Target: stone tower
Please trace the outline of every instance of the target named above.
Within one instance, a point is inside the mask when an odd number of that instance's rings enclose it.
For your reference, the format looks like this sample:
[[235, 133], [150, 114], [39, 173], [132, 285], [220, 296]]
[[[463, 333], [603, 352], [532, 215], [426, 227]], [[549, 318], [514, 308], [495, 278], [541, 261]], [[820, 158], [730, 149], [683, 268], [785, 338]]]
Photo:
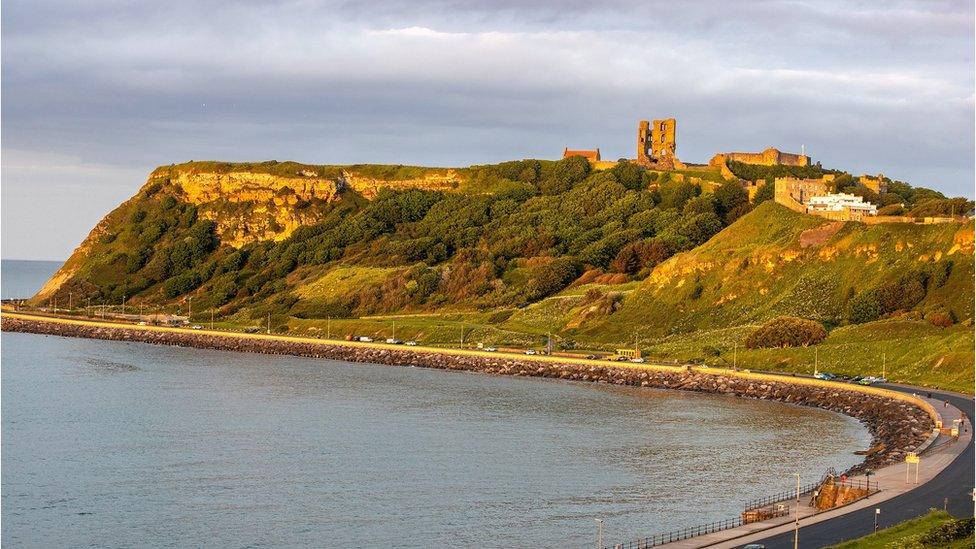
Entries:
[[638, 147], [637, 156], [638, 163], [646, 166], [651, 165], [674, 165], [676, 160], [676, 120], [672, 118], [654, 120], [650, 123], [646, 120], [641, 120], [639, 124], [637, 142]]

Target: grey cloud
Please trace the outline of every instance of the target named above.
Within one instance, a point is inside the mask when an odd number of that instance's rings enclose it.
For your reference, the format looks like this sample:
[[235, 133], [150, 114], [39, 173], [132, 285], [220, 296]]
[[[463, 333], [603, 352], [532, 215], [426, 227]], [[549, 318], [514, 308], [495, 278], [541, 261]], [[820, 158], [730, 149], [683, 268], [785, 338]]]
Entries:
[[[760, 148], [771, 145], [795, 151], [802, 144], [828, 166], [887, 174], [956, 194], [973, 195], [973, 6], [955, 2], [735, 2], [632, 2], [461, 2], [444, 0], [351, 2], [203, 2], [136, 3], [100, 0], [85, 3], [61, 1], [5, 2], [3, 13], [4, 257], [64, 257], [105, 211], [133, 192], [154, 165], [193, 159], [254, 160], [272, 158], [325, 163], [366, 162], [459, 165], [525, 157], [556, 157], [564, 146], [599, 146], [608, 157], [632, 155], [634, 123], [641, 117], [669, 114], [679, 118], [679, 155], [696, 162], [719, 150]], [[71, 216], [73, 237], [40, 233], [29, 246], [20, 223], [43, 210], [72, 212], [84, 201], [85, 214]], [[100, 181], [97, 191], [84, 197], [72, 183]], [[66, 189], [32, 201], [30, 188]]]

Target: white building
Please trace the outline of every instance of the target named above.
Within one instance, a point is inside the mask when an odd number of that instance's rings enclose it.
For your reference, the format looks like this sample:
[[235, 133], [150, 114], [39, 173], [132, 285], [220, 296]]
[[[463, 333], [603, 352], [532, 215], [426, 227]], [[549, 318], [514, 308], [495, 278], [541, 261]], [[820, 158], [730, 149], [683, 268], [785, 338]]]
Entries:
[[810, 197], [806, 205], [808, 213], [839, 219], [858, 219], [866, 215], [872, 216], [877, 214], [877, 207], [869, 202], [865, 202], [862, 197], [850, 194], [842, 193], [832, 194], [828, 193], [827, 195]]

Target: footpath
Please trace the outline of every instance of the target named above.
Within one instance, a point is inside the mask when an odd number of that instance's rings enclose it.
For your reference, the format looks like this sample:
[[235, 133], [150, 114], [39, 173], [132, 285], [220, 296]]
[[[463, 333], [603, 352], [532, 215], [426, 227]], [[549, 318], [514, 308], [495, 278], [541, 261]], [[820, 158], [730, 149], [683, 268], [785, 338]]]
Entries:
[[[916, 466], [904, 463], [894, 464], [872, 472], [870, 479], [872, 488], [877, 485], [880, 491], [844, 506], [820, 512], [811, 505], [812, 493], [801, 494], [799, 509], [799, 527], [803, 527], [823, 522], [860, 509], [875, 507], [886, 501], [911, 491], [934, 478], [951, 463], [972, 443], [973, 428], [968, 417], [957, 441], [947, 434], [930, 437], [920, 452], [916, 479]], [[797, 506], [795, 499], [781, 503], [788, 508], [788, 516], [781, 517], [665, 544], [669, 548], [679, 549], [700, 548], [730, 549], [744, 546], [779, 534], [792, 533], [795, 527]], [[943, 401], [928, 398], [923, 394], [917, 395], [929, 402], [942, 416], [944, 425], [951, 427], [963, 415], [959, 409], [951, 405], [946, 407]], [[869, 479], [864, 474], [849, 477], [848, 484], [863, 484]]]

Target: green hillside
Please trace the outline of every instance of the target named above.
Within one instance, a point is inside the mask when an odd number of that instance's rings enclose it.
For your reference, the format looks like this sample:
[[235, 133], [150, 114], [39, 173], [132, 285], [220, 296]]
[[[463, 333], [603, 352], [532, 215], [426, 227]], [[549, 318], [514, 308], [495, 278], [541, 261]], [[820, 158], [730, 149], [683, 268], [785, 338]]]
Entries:
[[[64, 303], [138, 307], [145, 312], [184, 312], [192, 308], [195, 320], [211, 318], [228, 328], [270, 323], [275, 330], [311, 334], [392, 336], [419, 338], [432, 344], [540, 345], [550, 334], [564, 350], [610, 350], [635, 343], [659, 358], [726, 362], [735, 348], [737, 360], [745, 366], [807, 371], [815, 353], [825, 369], [863, 373], [885, 353], [889, 377], [971, 391], [973, 354], [973, 224], [934, 225], [837, 223], [793, 212], [771, 202], [752, 204], [739, 182], [698, 186], [682, 173], [645, 171], [629, 162], [599, 171], [579, 157], [559, 161], [527, 160], [457, 169], [392, 166], [320, 166], [271, 162], [252, 164], [198, 162], [157, 168], [138, 194], [106, 217], [32, 302], [37, 305]], [[783, 315], [817, 321], [829, 332], [825, 341], [809, 347], [742, 349], [747, 336], [764, 322]], [[946, 197], [899, 183], [906, 209], [916, 197], [936, 212]]]

